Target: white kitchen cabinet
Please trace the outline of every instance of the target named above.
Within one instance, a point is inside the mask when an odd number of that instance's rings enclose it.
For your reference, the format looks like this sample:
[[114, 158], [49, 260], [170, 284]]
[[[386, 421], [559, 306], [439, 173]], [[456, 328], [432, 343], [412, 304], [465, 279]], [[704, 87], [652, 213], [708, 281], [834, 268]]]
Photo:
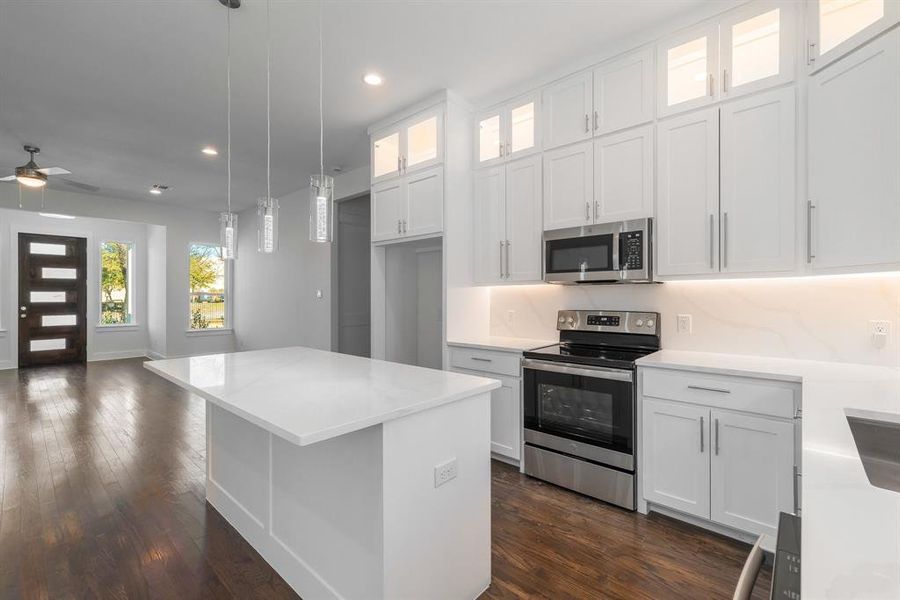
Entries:
[[525, 156], [539, 151], [541, 147], [540, 114], [540, 97], [536, 92], [516, 99], [496, 108], [480, 113], [475, 119], [475, 164], [479, 167], [489, 166]]
[[511, 162], [504, 166], [476, 170], [474, 182], [475, 216], [474, 230], [477, 251], [475, 255], [475, 274], [477, 283], [534, 282], [541, 280], [541, 265], [542, 165], [540, 156], [531, 156]]
[[658, 95], [657, 114], [663, 116], [704, 106], [718, 100], [718, 95], [716, 78], [719, 71], [718, 60], [718, 25], [713, 23], [689, 29], [660, 42], [657, 47], [657, 69], [658, 73], [657, 90]]
[[731, 273], [792, 271], [795, 267], [797, 198], [795, 183], [796, 161], [795, 143], [796, 135], [796, 101], [794, 88], [784, 88], [725, 103], [722, 108], [721, 144], [721, 271]]
[[544, 219], [544, 230], [550, 230], [584, 225], [593, 223], [593, 142], [588, 141], [543, 152], [544, 201], [543, 205]]
[[706, 274], [718, 271], [719, 219], [719, 110], [712, 108], [662, 121], [657, 126], [657, 218], [656, 222], [657, 242], [657, 273], [662, 276]]
[[894, 30], [820, 71], [810, 78], [808, 105], [809, 136], [808, 151], [807, 260], [814, 270], [856, 270], [896, 268], [900, 261], [900, 133], [900, 30]]
[[729, 98], [792, 81], [795, 73], [796, 3], [779, 0], [765, 0], [750, 3], [727, 14], [720, 23], [721, 72], [720, 85], [722, 98]]
[[544, 89], [542, 95], [544, 149], [554, 148], [591, 138], [592, 134], [593, 91], [592, 74], [589, 70], [566, 78]]
[[371, 137], [370, 157], [371, 161], [371, 179], [373, 183], [398, 177], [439, 164], [443, 161], [443, 110], [438, 107], [421, 112], [393, 126], [373, 133]]
[[594, 118], [593, 127], [594, 135], [602, 135], [652, 121], [654, 117], [654, 54], [652, 48], [646, 48], [607, 62], [594, 69], [593, 74], [593, 98]]
[[443, 167], [439, 166], [426, 170], [418, 171], [400, 178], [380, 183], [372, 187], [372, 241], [377, 242], [438, 233], [442, 230], [443, 220]]
[[596, 138], [594, 142], [593, 155], [594, 164], [593, 171], [594, 223], [600, 223], [642, 218], [652, 217], [652, 127], [649, 125]]
[[819, 69], [869, 41], [884, 31], [900, 21], [900, 3], [896, 0], [810, 0], [806, 3], [807, 9], [807, 29], [808, 33], [806, 63], [813, 70]]
[[744, 531], [777, 536], [778, 516], [780, 512], [793, 513], [795, 509], [794, 488], [794, 427], [791, 422], [747, 415], [728, 411], [714, 410], [710, 414], [711, 437], [710, 506], [710, 520]]
[[645, 398], [643, 402], [643, 493], [646, 500], [659, 503], [689, 514], [709, 519], [710, 507], [709, 413], [707, 408], [654, 399]]

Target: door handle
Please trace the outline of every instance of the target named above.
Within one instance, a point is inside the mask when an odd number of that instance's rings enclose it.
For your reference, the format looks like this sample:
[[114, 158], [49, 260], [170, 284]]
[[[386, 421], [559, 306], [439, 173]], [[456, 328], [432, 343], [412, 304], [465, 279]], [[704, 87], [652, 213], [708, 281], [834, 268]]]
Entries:
[[705, 449], [704, 444], [704, 417], [700, 416], [700, 454], [704, 453]]
[[717, 417], [715, 420], [715, 440], [714, 445], [715, 451], [715, 455], [719, 455], [719, 420]]

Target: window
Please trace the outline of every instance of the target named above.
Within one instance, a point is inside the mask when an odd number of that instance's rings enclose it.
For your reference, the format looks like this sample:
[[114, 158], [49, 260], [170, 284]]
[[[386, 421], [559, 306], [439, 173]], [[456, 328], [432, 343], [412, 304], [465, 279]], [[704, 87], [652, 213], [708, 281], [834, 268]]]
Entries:
[[101, 244], [100, 311], [100, 325], [126, 325], [134, 323], [133, 275], [134, 253], [134, 244], [130, 242], [106, 241]]
[[225, 262], [222, 257], [221, 249], [218, 245], [204, 244], [192, 244], [190, 248], [189, 266], [190, 300], [189, 324], [191, 330], [220, 329], [226, 327], [226, 277]]

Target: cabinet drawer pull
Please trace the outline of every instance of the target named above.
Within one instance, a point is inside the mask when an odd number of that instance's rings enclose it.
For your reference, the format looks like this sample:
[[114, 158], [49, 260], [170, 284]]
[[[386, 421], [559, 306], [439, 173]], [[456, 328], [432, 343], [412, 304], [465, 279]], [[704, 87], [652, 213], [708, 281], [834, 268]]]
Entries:
[[704, 444], [704, 417], [700, 416], [700, 451], [701, 455], [705, 451]]
[[708, 387], [695, 385], [687, 385], [688, 389], [707, 391], [719, 393], [729, 394], [732, 392], [728, 389]]
[[481, 362], [485, 362], [489, 363], [492, 362], [492, 359], [480, 357], [471, 357], [471, 360]]

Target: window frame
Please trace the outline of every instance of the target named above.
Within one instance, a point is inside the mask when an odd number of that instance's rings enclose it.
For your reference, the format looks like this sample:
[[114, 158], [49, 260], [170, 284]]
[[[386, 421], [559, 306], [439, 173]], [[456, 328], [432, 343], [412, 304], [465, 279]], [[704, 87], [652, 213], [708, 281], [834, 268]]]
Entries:
[[[137, 263], [137, 243], [133, 240], [127, 240], [101, 239], [98, 245], [98, 253], [97, 285], [98, 299], [97, 307], [98, 311], [95, 327], [102, 330], [109, 330], [122, 329], [126, 330], [139, 328], [140, 324], [138, 317], [136, 300], [138, 292], [135, 271]], [[105, 324], [101, 322], [103, 303], [102, 281], [103, 265], [102, 261], [103, 253], [103, 246], [108, 243], [117, 243], [130, 245], [128, 272], [126, 283], [126, 288], [128, 292], [129, 304], [128, 309], [132, 320], [128, 323], [121, 323]]]
[[233, 333], [233, 308], [232, 304], [233, 290], [233, 261], [222, 259], [224, 268], [224, 309], [223, 326], [219, 328], [193, 328], [191, 324], [190, 295], [190, 259], [191, 251], [194, 246], [204, 246], [218, 248], [221, 253], [221, 244], [217, 242], [210, 242], [192, 241], [187, 244], [186, 256], [187, 260], [188, 291], [187, 322], [186, 334], [200, 336], [209, 335], [224, 335]]

